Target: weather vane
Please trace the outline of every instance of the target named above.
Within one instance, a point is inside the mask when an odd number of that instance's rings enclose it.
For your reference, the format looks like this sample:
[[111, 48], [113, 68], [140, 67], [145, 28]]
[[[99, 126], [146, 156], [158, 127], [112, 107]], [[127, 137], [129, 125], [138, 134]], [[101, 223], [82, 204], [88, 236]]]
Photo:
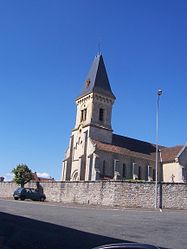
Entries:
[[100, 56], [101, 52], [101, 42], [99, 40], [98, 45], [98, 53]]

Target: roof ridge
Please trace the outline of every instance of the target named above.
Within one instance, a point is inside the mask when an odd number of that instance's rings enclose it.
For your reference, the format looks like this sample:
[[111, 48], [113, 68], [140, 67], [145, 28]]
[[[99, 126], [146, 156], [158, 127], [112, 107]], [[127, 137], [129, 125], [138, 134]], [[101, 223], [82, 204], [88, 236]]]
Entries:
[[162, 151], [165, 150], [173, 149], [176, 148], [180, 148], [180, 149], [184, 147], [184, 145], [174, 145], [176, 146], [167, 147], [163, 147]]
[[[132, 140], [139, 142], [141, 142], [146, 143], [151, 145], [156, 146], [156, 145], [157, 144], [146, 141], [134, 138], [126, 136], [120, 135], [113, 133], [114, 136], [116, 136], [127, 139]], [[168, 147], [161, 145], [159, 145], [159, 146], [159, 147], [166, 148]]]

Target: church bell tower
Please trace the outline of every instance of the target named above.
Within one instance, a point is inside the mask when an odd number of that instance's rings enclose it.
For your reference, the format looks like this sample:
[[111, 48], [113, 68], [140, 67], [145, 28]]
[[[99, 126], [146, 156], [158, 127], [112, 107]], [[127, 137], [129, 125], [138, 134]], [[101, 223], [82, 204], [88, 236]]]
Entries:
[[111, 124], [112, 108], [115, 98], [114, 94], [112, 92], [109, 82], [105, 66], [103, 59], [103, 57], [100, 53], [99, 55], [95, 56], [93, 63], [85, 81], [81, 94], [77, 97], [76, 101], [77, 107], [77, 111], [75, 129], [79, 129], [81, 127], [88, 129], [89, 133], [89, 137], [95, 140], [97, 140], [102, 142], [111, 143], [112, 139], [112, 128]]
[[102, 55], [100, 54], [95, 57], [92, 65], [84, 83], [82, 91], [76, 99], [77, 110], [76, 115], [76, 119], [75, 126], [72, 132], [68, 149], [65, 156], [63, 173], [62, 180], [87, 180], [88, 170], [88, 158], [92, 152], [93, 146], [94, 141], [98, 141], [106, 143], [112, 143], [112, 128], [111, 123], [112, 111], [112, 107], [115, 100], [115, 97], [111, 89]]

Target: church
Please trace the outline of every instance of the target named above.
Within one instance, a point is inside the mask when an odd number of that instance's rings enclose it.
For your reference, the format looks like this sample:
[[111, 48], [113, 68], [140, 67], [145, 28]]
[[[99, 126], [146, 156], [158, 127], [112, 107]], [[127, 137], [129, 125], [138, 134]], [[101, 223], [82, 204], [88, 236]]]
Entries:
[[[155, 181], [155, 171], [156, 145], [148, 142], [142, 141], [132, 138], [119, 135], [113, 133], [111, 121], [112, 115], [112, 108], [116, 98], [111, 88], [102, 54], [99, 54], [95, 57], [83, 87], [82, 91], [79, 95], [76, 100], [77, 109], [75, 126], [71, 134], [69, 145], [64, 157], [62, 168], [62, 181], [80, 181], [113, 180], [130, 180]], [[187, 182], [187, 145], [171, 147], [159, 146], [158, 165], [158, 180], [168, 182]]]

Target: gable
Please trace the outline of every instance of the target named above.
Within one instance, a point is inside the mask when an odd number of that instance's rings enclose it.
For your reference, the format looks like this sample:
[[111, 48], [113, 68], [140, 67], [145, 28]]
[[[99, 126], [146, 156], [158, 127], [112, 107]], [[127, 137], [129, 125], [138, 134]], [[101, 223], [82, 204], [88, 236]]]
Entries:
[[177, 156], [178, 156], [178, 158], [180, 165], [185, 166], [187, 169], [187, 143], [180, 151]]

